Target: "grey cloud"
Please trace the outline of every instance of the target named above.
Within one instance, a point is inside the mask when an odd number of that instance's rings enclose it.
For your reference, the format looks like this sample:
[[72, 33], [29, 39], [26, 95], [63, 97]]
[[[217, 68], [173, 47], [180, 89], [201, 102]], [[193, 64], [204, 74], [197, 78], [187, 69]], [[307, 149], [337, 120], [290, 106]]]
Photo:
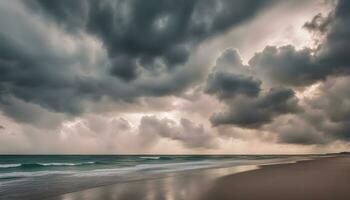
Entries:
[[[155, 1], [74, 1], [33, 1], [5, 1], [1, 2], [0, 14], [2, 31], [0, 35], [0, 101], [4, 104], [3, 96], [7, 96], [26, 102], [38, 105], [55, 113], [66, 113], [70, 115], [78, 115], [86, 111], [85, 105], [90, 102], [95, 102], [107, 97], [115, 101], [126, 101], [131, 102], [140, 97], [153, 96], [179, 95], [202, 76], [200, 68], [187, 62], [192, 52], [199, 44], [228, 30], [244, 22], [254, 16], [259, 10], [263, 8], [267, 1]], [[15, 113], [11, 113], [9, 108], [7, 112], [10, 116], [15, 117]]]
[[[87, 116], [85, 120], [85, 124], [91, 131], [95, 133], [108, 132], [119, 134], [120, 133], [124, 133], [128, 131], [131, 131], [132, 128], [130, 122], [123, 118], [122, 117], [109, 119], [104, 117], [94, 116]], [[106, 126], [111, 126], [109, 127], [111, 128], [106, 130]]]
[[132, 80], [136, 78], [138, 74], [137, 71], [137, 61], [129, 56], [115, 56], [111, 61], [112, 65], [115, 66], [119, 66], [117, 67], [113, 67], [110, 72], [113, 76], [114, 75], [118, 76], [125, 81], [129, 81]]
[[260, 86], [261, 82], [253, 79], [252, 77], [248, 77], [243, 75], [239, 75], [220, 72], [215, 72], [217, 73], [210, 74], [207, 81], [206, 93], [210, 94], [214, 94], [218, 96], [220, 100], [221, 99], [225, 99], [228, 98], [233, 97], [239, 94], [243, 94], [250, 97], [255, 97], [259, 94], [260, 90]]
[[[261, 80], [261, 88], [280, 86], [278, 90], [274, 89], [264, 93], [262, 89], [256, 96], [238, 94], [225, 96], [217, 92], [218, 96], [226, 106], [226, 111], [214, 114], [210, 119], [213, 125], [229, 124], [240, 127], [255, 128], [263, 127], [271, 130], [277, 134], [278, 141], [282, 143], [305, 144], [325, 144], [335, 140], [349, 140], [350, 120], [349, 104], [348, 77], [350, 70], [350, 59], [348, 55], [350, 48], [350, 15], [348, 11], [350, 7], [350, 2], [339, 0], [334, 9], [326, 18], [319, 14], [310, 21], [305, 23], [304, 28], [318, 35], [322, 39], [316, 49], [306, 48], [298, 50], [292, 45], [288, 45], [280, 47], [272, 46], [265, 47], [261, 52], [257, 52], [249, 61], [249, 65], [245, 66], [239, 62], [235, 52], [231, 53], [232, 60], [221, 58], [222, 68], [222, 73], [227, 72], [226, 76], [249, 76], [253, 80]], [[322, 86], [315, 93], [317, 97], [304, 98], [301, 106], [292, 89], [282, 88], [287, 87], [296, 88], [300, 86], [309, 86], [320, 81]], [[293, 118], [286, 123], [274, 122], [275, 117], [290, 113]], [[208, 83], [211, 83], [213, 78], [209, 76]], [[214, 67], [213, 71], [220, 68], [220, 65]]]
[[144, 144], [145, 146], [153, 144], [159, 137], [169, 138], [170, 139], [179, 141], [185, 146], [189, 148], [214, 148], [216, 145], [214, 137], [206, 131], [202, 125], [196, 125], [191, 121], [187, 119], [181, 119], [179, 123], [167, 118], [159, 119], [154, 116], [144, 116], [141, 120], [139, 128], [139, 132], [140, 136], [144, 138]]
[[229, 48], [224, 51], [217, 59], [214, 67], [212, 68], [213, 72], [228, 72], [236, 74], [244, 74], [247, 76], [252, 76], [253, 74], [253, 70], [252, 72], [251, 67], [243, 64], [243, 61], [237, 49], [235, 49]]
[[303, 118], [299, 116], [293, 116], [289, 116], [285, 119], [281, 119], [276, 121], [272, 124], [267, 127], [267, 131], [268, 130], [276, 134], [278, 142], [283, 143], [293, 144], [306, 145], [323, 145], [329, 143], [331, 140], [324, 134], [315, 128], [315, 127], [308, 123], [308, 121]]
[[[68, 116], [73, 116], [92, 111], [94, 102], [111, 101], [113, 105], [94, 109], [114, 109], [127, 112], [132, 110], [141, 111], [134, 104], [144, 105], [144, 111], [155, 110], [152, 106], [159, 108], [157, 103], [139, 103], [144, 98], [152, 98], [170, 95], [186, 96], [185, 91], [202, 78], [203, 67], [190, 62], [192, 54], [199, 45], [212, 38], [216, 37], [249, 20], [269, 2], [267, 1], [231, 1], [227, 0], [213, 1], [132, 1], [59, 1], [32, 0], [28, 1], [0, 1], [0, 25], [2, 29], [0, 37], [0, 107], [3, 113], [21, 123], [33, 124], [40, 128], [49, 128], [56, 127]], [[328, 142], [328, 138], [349, 140], [350, 121], [347, 81], [337, 80], [332, 85], [329, 79], [349, 75], [350, 25], [349, 2], [339, 0], [333, 12], [326, 16], [317, 15], [303, 26], [312, 33], [323, 34], [318, 48], [297, 49], [291, 45], [281, 46], [268, 46], [253, 56], [245, 65], [236, 49], [226, 49], [216, 61], [215, 65], [206, 82], [205, 93], [217, 97], [227, 109], [213, 114], [210, 120], [214, 126], [231, 125], [243, 128], [257, 129], [273, 123], [276, 118], [290, 114], [296, 115], [299, 120], [294, 119], [281, 127], [274, 127], [280, 143], [321, 144]], [[151, 144], [162, 136], [177, 141], [190, 148], [215, 146], [212, 137], [202, 126], [185, 119], [178, 122], [168, 119], [158, 119], [154, 117], [144, 117], [140, 126], [140, 135], [144, 135], [144, 143]], [[293, 90], [300, 86], [308, 86], [322, 80], [325, 88], [320, 90], [321, 96], [301, 108]], [[129, 131], [131, 126], [118, 119], [113, 128]], [[91, 129], [100, 130], [102, 126], [94, 124]], [[172, 106], [161, 103], [165, 109]]]
[[6, 134], [2, 135], [1, 140], [0, 151], [4, 153], [15, 153], [19, 154], [32, 153], [37, 154], [41, 152], [52, 154], [85, 154], [95, 154], [93, 153], [106, 154], [116, 153], [123, 154], [141, 154], [148, 150], [142, 146], [135, 129], [130, 127], [131, 123], [124, 119], [119, 117], [111, 117], [100, 115], [93, 115], [86, 115], [61, 126], [60, 128], [55, 129], [43, 130], [31, 125], [11, 123], [7, 125]]
[[305, 27], [314, 32], [322, 32], [325, 34], [324, 38], [320, 43], [317, 49], [305, 48], [301, 50], [297, 50], [291, 45], [280, 47], [270, 46], [266, 47], [263, 51], [255, 54], [249, 63], [256, 71], [267, 79], [271, 80], [276, 84], [282, 84], [292, 86], [306, 86], [319, 81], [323, 81], [330, 76], [345, 75], [350, 73], [350, 59], [347, 52], [350, 50], [350, 16], [346, 10], [350, 10], [350, 4], [348, 1], [340, 0], [337, 4], [334, 11], [326, 17], [321, 17], [321, 15], [316, 15], [311, 21], [306, 23]]
[[209, 119], [214, 126], [230, 124], [245, 128], [258, 128], [271, 122], [273, 118], [283, 114], [294, 113], [300, 110], [297, 99], [292, 89], [290, 89], [279, 87], [273, 88], [266, 92], [262, 91], [261, 86], [261, 81], [257, 79], [257, 75], [251, 72], [250, 66], [244, 66], [237, 50], [228, 49], [217, 59], [216, 64], [213, 68], [213, 72], [208, 77], [205, 92], [212, 95], [216, 95], [218, 99], [222, 101], [226, 106], [227, 111], [216, 113]]
[[318, 130], [322, 132], [326, 135], [335, 139], [350, 140], [350, 111], [349, 107], [350, 101], [350, 90], [348, 86], [350, 83], [349, 77], [340, 77], [338, 78], [330, 79], [319, 87], [318, 91], [319, 95], [317, 97], [313, 98], [308, 101], [308, 105], [312, 108], [312, 112], [309, 112], [308, 115], [304, 116], [306, 120]]
[[323, 131], [328, 132], [329, 134], [333, 134], [330, 136], [332, 137], [336, 140], [342, 140], [349, 141], [350, 139], [349, 133], [350, 129], [350, 122], [348, 121], [341, 121], [343, 122], [339, 122], [328, 124], [324, 124], [323, 127]]
[[33, 104], [11, 97], [7, 96], [0, 97], [0, 105], [4, 113], [8, 116], [14, 119], [18, 122], [27, 124], [31, 124], [39, 128], [51, 129], [58, 128], [63, 121], [69, 119], [69, 115], [68, 117], [60, 113], [56, 113], [48, 111], [37, 105]]
[[350, 50], [350, 25], [349, 27], [350, 21], [350, 14], [346, 11], [350, 9], [350, 2], [344, 0], [340, 0], [337, 4], [334, 14], [334, 18], [332, 23], [329, 32], [326, 37], [326, 39], [321, 49], [319, 54], [319, 58], [320, 62], [323, 62], [327, 64], [329, 68], [333, 68], [332, 69], [333, 74], [349, 74], [350, 64], [350, 59], [347, 52]]
[[299, 128], [295, 129], [291, 128], [293, 129], [285, 130], [285, 132], [279, 133], [279, 138], [278, 142], [283, 143], [294, 144], [305, 145], [324, 144], [325, 144], [325, 142], [322, 137], [319, 136], [313, 132], [307, 129], [306, 130], [300, 129]]
[[[41, 12], [55, 20], [60, 24], [69, 29], [73, 29], [82, 30], [95, 35], [100, 38], [107, 49], [109, 57], [113, 60], [115, 57], [124, 56], [129, 56], [132, 62], [139, 60], [148, 60], [152, 63], [159, 59], [163, 61], [168, 69], [185, 63], [190, 55], [190, 49], [200, 42], [206, 39], [226, 31], [232, 27], [252, 17], [255, 13], [265, 5], [269, 1], [226, 1], [228, 0], [214, 1], [209, 0], [203, 1], [189, 0], [173, 1], [158, 1], [154, 0], [145, 2], [136, 0], [130, 1], [82, 1], [74, 2], [66, 1], [52, 2], [44, 1], [31, 1], [26, 3], [36, 11]], [[113, 66], [113, 74], [124, 80], [129, 80], [137, 78], [133, 72], [137, 69], [133, 63], [123, 63], [125, 64], [115, 63]], [[128, 68], [128, 73], [124, 72]], [[134, 75], [130, 77], [130, 73]]]
[[350, 16], [348, 11], [350, 7], [349, 1], [340, 0], [333, 11], [325, 17], [320, 14], [317, 15], [303, 26], [313, 33], [317, 34], [322, 40], [318, 42], [319, 46], [314, 50], [307, 48], [300, 50], [296, 50], [292, 45], [281, 47], [266, 47], [262, 52], [256, 53], [249, 63], [264, 80], [271, 81], [275, 84], [279, 84], [293, 86], [308, 86], [318, 81], [323, 81], [315, 93], [317, 97], [310, 97], [304, 101], [304, 106], [305, 112], [296, 116], [301, 120], [291, 121], [286, 127], [280, 124], [275, 126], [280, 142], [287, 143], [312, 144], [324, 144], [336, 140], [349, 140], [350, 122], [350, 112], [348, 106], [350, 98], [348, 88], [349, 83], [348, 78], [350, 66], [350, 60], [347, 52], [350, 50], [350, 25]]
[[244, 66], [242, 63], [242, 58], [241, 58], [237, 49], [231, 49], [231, 48], [225, 50], [216, 61], [216, 65], [213, 68], [213, 70], [220, 70], [229, 71], [233, 69], [238, 69], [244, 67]]
[[333, 21], [333, 13], [328, 14], [327, 16], [324, 16], [320, 13], [313, 17], [311, 21], [306, 22], [303, 26], [305, 28], [311, 32], [316, 33], [322, 34], [326, 33], [329, 29], [331, 24]]
[[270, 46], [265, 47], [263, 51], [255, 54], [253, 58], [248, 63], [258, 72], [256, 73], [265, 78], [265, 80], [270, 81], [274, 84], [282, 84], [294, 86], [305, 86], [319, 80], [324, 80], [329, 73], [331, 69], [323, 66], [312, 54], [312, 50], [308, 48], [305, 48], [301, 50], [297, 50], [291, 45], [289, 45], [280, 47]]
[[123, 118], [118, 119], [120, 120], [116, 120], [112, 121], [116, 124], [117, 129], [120, 131], [126, 131], [131, 130], [131, 126], [129, 122], [125, 119]]
[[261, 81], [255, 79], [249, 75], [248, 70], [248, 66], [244, 66], [242, 63], [242, 60], [237, 50], [233, 49], [226, 49], [220, 56], [217, 60], [216, 63], [208, 77], [205, 89], [205, 92], [212, 95], [216, 95], [219, 99], [224, 100], [229, 98], [233, 98], [238, 95], [245, 95], [251, 97], [256, 97], [260, 92]]
[[266, 93], [267, 94], [262, 94], [258, 97], [255, 98], [241, 97], [231, 100], [230, 99], [225, 102], [229, 110], [223, 112], [214, 114], [210, 119], [210, 120], [214, 126], [225, 124], [230, 124], [245, 128], [258, 128], [264, 125], [269, 123], [276, 117], [286, 114], [291, 113], [295, 113], [299, 112], [301, 108], [298, 105], [298, 100], [295, 96], [293, 90], [289, 89], [281, 88], [273, 88]]
[[289, 117], [288, 120], [278, 120], [266, 127], [267, 130], [275, 133], [278, 139], [278, 142], [285, 143], [308, 145], [314, 144], [319, 145], [329, 144], [330, 143], [337, 140], [348, 141], [350, 140], [350, 114], [349, 106], [350, 92], [348, 88], [350, 81], [349, 77], [334, 77], [329, 79], [325, 82], [319, 85], [315, 92], [316, 96], [309, 97], [303, 101], [303, 107], [306, 111]]
[[57, 46], [53, 41], [54, 34], [59, 34], [53, 30], [46, 31], [46, 26], [34, 17], [25, 17], [26, 13], [20, 10], [16, 13], [11, 10], [11, 6], [17, 6], [15, 1], [11, 2], [2, 2], [2, 4], [9, 3], [8, 7], [1, 5], [1, 19], [11, 18], [14, 25], [8, 24], [6, 20], [2, 20], [1, 24], [4, 28], [0, 35], [0, 39], [1, 43], [0, 48], [0, 89], [1, 99], [5, 96], [12, 96], [27, 102], [30, 102], [55, 111], [76, 114], [81, 112], [80, 100], [85, 99], [93, 99], [101, 94], [97, 92], [93, 94], [87, 94], [87, 88], [92, 88], [95, 82], [90, 77], [84, 76], [78, 74], [79, 66], [91, 66], [92, 62], [86, 57], [90, 56], [84, 44], [79, 44], [75, 47], [78, 51], [67, 52], [65, 45]]

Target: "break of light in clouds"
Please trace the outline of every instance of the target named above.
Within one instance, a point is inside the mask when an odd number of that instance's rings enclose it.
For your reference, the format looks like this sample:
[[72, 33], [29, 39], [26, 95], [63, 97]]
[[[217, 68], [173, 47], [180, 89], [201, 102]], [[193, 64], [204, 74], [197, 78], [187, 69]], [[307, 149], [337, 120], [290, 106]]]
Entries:
[[0, 1], [0, 153], [114, 153], [118, 154], [177, 153], [308, 153], [348, 150], [350, 138], [350, 80], [350, 1], [332, 1], [312, 0], [308, 1], [246, 0], [179, 0], [152, 1], [130, 0], [92, 1], [88, 0], [64, 1], [29, 0], [25, 1]]

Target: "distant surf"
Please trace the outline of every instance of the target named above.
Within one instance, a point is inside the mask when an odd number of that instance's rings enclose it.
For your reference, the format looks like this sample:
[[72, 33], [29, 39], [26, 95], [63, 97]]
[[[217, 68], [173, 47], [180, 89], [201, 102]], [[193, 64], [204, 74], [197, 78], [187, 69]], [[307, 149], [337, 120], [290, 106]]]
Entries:
[[83, 165], [96, 164], [96, 162], [85, 162], [81, 163], [32, 163], [14, 164], [0, 164], [0, 168], [39, 168], [43, 167], [58, 166], [78, 166]]
[[286, 161], [300, 159], [294, 156], [280, 156], [276, 155], [270, 156], [266, 155], [250, 156], [225, 156], [191, 155], [187, 156], [157, 155], [114, 156], [109, 156], [0, 156], [0, 181], [11, 179], [22, 179], [28, 177], [33, 177], [57, 175], [63, 175], [73, 177], [92, 177], [119, 176], [123, 175], [125, 177], [133, 175], [137, 173], [140, 177], [145, 174], [156, 174], [183, 171], [197, 169], [214, 168], [232, 166], [262, 164], [266, 163]]
[[161, 158], [162, 157], [156, 156], [140, 156], [142, 157], [138, 157], [142, 159], [146, 159], [157, 160]]

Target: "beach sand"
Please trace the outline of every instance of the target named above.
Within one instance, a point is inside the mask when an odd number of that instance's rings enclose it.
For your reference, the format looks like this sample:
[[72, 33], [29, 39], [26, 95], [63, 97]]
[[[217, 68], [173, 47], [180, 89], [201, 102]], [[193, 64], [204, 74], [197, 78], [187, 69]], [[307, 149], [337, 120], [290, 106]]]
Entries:
[[151, 200], [236, 200], [350, 200], [350, 156], [338, 156], [294, 163], [263, 166], [259, 169], [233, 174], [237, 171], [226, 171], [229, 169], [198, 170], [198, 171], [176, 174], [163, 178], [112, 185], [66, 194], [52, 199], [56, 200], [79, 200], [84, 199], [91, 200], [100, 199], [109, 200], [113, 199], [124, 200], [136, 200], [140, 199]]
[[200, 199], [207, 200], [212, 199], [229, 200], [350, 200], [350, 156], [339, 156], [341, 157], [326, 158], [309, 161], [304, 161], [292, 164], [286, 164], [266, 166], [262, 167], [261, 169], [228, 176], [222, 178], [217, 181], [214, 187], [207, 191]]

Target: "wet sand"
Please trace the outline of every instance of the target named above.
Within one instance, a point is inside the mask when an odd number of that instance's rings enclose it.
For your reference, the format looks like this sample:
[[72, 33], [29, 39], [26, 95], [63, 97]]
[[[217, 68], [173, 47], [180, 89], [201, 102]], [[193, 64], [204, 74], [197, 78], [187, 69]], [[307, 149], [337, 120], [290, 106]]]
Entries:
[[338, 156], [340, 157], [325, 158], [309, 161], [304, 161], [292, 164], [286, 164], [266, 166], [262, 167], [261, 169], [228, 176], [222, 178], [217, 181], [214, 187], [207, 191], [201, 198], [204, 200], [215, 199], [226, 200], [230, 199], [239, 200], [350, 200], [350, 156]]
[[136, 200], [140, 199], [151, 200], [210, 200], [214, 199], [225, 200], [312, 200], [350, 200], [350, 156], [339, 156], [337, 157], [323, 158], [295, 163], [263, 166], [259, 169], [237, 173], [237, 169], [223, 169], [201, 170], [177, 174], [173, 174], [169, 176], [157, 179], [140, 181], [112, 185], [66, 194], [52, 199], [56, 200], [94, 200], [100, 199], [109, 200], [113, 199], [124, 200]]
[[126, 182], [84, 190], [82, 191], [74, 192], [58, 196], [51, 198], [47, 198], [50, 200], [178, 200], [197, 199], [201, 198], [202, 194], [210, 189], [218, 178], [228, 175], [244, 171], [257, 169], [257, 166], [253, 165], [247, 166], [240, 166], [224, 168], [195, 170], [175, 173], [170, 173], [165, 176], [150, 179]]

